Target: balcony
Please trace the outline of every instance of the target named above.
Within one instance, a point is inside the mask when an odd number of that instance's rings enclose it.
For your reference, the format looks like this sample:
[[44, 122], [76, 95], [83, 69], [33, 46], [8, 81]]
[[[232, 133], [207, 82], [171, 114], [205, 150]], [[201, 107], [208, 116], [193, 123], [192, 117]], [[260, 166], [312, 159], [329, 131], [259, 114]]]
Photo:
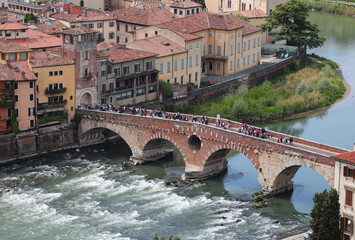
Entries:
[[41, 110], [53, 108], [64, 108], [67, 102], [67, 100], [63, 100], [63, 101], [50, 102], [42, 103], [38, 103], [38, 110]]
[[46, 88], [45, 93], [47, 95], [61, 94], [66, 92], [67, 89], [66, 88], [54, 89], [50, 89]]

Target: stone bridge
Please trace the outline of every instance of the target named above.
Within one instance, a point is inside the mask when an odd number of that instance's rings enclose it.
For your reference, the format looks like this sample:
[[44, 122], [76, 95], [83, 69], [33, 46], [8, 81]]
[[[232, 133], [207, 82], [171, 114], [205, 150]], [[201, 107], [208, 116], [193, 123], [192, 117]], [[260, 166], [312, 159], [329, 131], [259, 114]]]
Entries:
[[[79, 131], [79, 137], [81, 146], [99, 142], [111, 134], [118, 134], [130, 146], [132, 153], [131, 160], [137, 163], [143, 163], [160, 159], [172, 152], [164, 148], [165, 142], [170, 142], [175, 145], [182, 155], [185, 163], [185, 172], [182, 178], [189, 179], [197, 178], [204, 179], [222, 173], [228, 169], [226, 157], [230, 150], [235, 150], [245, 155], [252, 163], [259, 174], [258, 179], [262, 186], [265, 193], [269, 195], [273, 195], [293, 189], [292, 179], [301, 166], [306, 166], [313, 169], [325, 178], [331, 187], [335, 187], [335, 165], [339, 159], [332, 157], [338, 154], [348, 152], [348, 150], [338, 148], [294, 137], [294, 146], [278, 143], [274, 140], [258, 138], [237, 131], [243, 124], [231, 121], [232, 129], [215, 128], [216, 118], [209, 118], [209, 125], [187, 121], [183, 121], [146, 116], [77, 109], [78, 113], [82, 114], [82, 118]], [[269, 131], [276, 138], [287, 135]], [[192, 116], [183, 114], [191, 120]], [[226, 122], [229, 120], [221, 119]]]

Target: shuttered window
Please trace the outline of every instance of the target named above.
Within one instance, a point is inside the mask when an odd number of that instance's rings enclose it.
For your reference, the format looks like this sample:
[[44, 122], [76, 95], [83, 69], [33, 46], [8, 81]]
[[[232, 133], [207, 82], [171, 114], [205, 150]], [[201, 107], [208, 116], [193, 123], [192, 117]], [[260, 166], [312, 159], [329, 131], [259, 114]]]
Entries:
[[352, 219], [350, 219], [346, 217], [342, 217], [341, 220], [340, 227], [342, 231], [350, 235], [354, 234], [353, 233], [353, 223]]
[[352, 200], [353, 192], [350, 190], [346, 190], [345, 203], [346, 205], [351, 206], [352, 206]]
[[354, 169], [346, 167], [344, 167], [344, 171], [343, 173], [344, 177], [350, 177], [354, 179], [355, 179]]

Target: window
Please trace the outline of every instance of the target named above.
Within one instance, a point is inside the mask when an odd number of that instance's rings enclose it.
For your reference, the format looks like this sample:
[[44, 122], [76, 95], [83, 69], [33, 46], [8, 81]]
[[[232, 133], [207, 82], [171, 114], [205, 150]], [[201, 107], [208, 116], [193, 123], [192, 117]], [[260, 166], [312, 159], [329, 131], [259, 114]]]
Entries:
[[231, 45], [230, 48], [230, 55], [233, 56], [233, 45]]
[[230, 36], [231, 40], [232, 39], [234, 38], [234, 34], [233, 32]]
[[88, 26], [90, 27], [88, 28], [94, 28], [94, 24], [92, 23], [91, 22]]
[[[341, 226], [340, 227], [342, 231], [351, 235], [352, 235], [353, 231], [353, 223], [352, 219], [351, 219], [347, 217], [342, 217], [341, 220], [341, 224], [340, 224]], [[346, 234], [345, 237], [347, 236]], [[350, 239], [349, 237], [348, 239]]]
[[245, 66], [245, 57], [243, 57], [243, 66]]
[[170, 62], [168, 62], [167, 65], [167, 72], [170, 73]]
[[97, 23], [97, 28], [102, 28], [103, 27], [103, 23]]
[[148, 34], [146, 32], [145, 34], [145, 38], [148, 38]]
[[199, 13], [199, 8], [197, 8], [196, 11], [196, 13]]
[[160, 64], [160, 74], [163, 74], [163, 64]]
[[203, 56], [206, 56], [206, 47], [207, 46], [203, 45]]
[[140, 88], [136, 90], [136, 96], [138, 96], [145, 95], [146, 91], [146, 88]]
[[29, 83], [29, 88], [33, 88], [34, 87], [34, 83], [35, 82], [31, 81]]
[[183, 15], [183, 11], [181, 9], [179, 12], [179, 15]]
[[199, 48], [199, 43], [196, 43], [195, 47], [198, 48]]
[[128, 32], [128, 25], [126, 23], [125, 28], [125, 32]]
[[30, 128], [34, 128], [34, 120], [30, 120]]
[[120, 68], [115, 68], [114, 71], [116, 77], [120, 76], [121, 75], [120, 70]]
[[19, 110], [17, 109], [15, 109], [15, 117], [18, 117], [19, 115]]
[[155, 31], [155, 35], [158, 35], [158, 31]]
[[128, 75], [129, 73], [129, 66], [124, 66], [123, 69], [123, 75]]
[[230, 71], [234, 70], [233, 69], [233, 63], [234, 62], [230, 61]]
[[195, 72], [195, 80], [197, 83], [198, 79], [198, 72]]
[[106, 65], [106, 61], [101, 61], [100, 64], [101, 66], [105, 66]]
[[257, 61], [259, 61], [259, 51], [257, 54]]
[[253, 63], [255, 63], [255, 53], [253, 53]]
[[243, 51], [246, 51], [246, 41], [244, 41]]
[[18, 102], [18, 95], [15, 95], [15, 102]]
[[190, 72], [189, 77], [189, 83], [191, 83], [192, 76]]
[[111, 91], [112, 90], [114, 89], [114, 83], [109, 83], [109, 87]]
[[9, 119], [12, 115], [12, 109], [10, 108], [7, 109], [7, 115]]
[[20, 53], [20, 60], [27, 60], [27, 52], [23, 53]]
[[114, 22], [109, 22], [109, 27], [114, 27]]
[[87, 28], [89, 26], [87, 24], [83, 24], [80, 26]]
[[352, 204], [353, 200], [352, 202], [353, 196], [353, 191], [346, 189], [345, 198], [345, 204], [349, 206], [352, 206]]
[[206, 38], [206, 34], [205, 35], [204, 33], [203, 38]]
[[181, 85], [185, 84], [184, 83], [184, 76], [181, 76]]
[[209, 35], [209, 38], [212, 38], [212, 33], [207, 34]]
[[219, 34], [217, 35], [220, 40], [222, 38], [221, 34]]
[[209, 62], [209, 70], [212, 71], [213, 69], [213, 62]]
[[148, 62], [146, 62], [146, 70], [152, 70], [153, 69], [152, 64], [152, 62], [150, 61]]
[[177, 77], [174, 78], [174, 83], [177, 84]]
[[192, 50], [193, 46], [193, 44], [190, 44], [189, 47], [190, 50]]
[[54, 71], [54, 76], [58, 76], [58, 71]]
[[59, 70], [59, 75], [63, 75], [63, 71], [61, 70]]
[[73, 96], [70, 96], [70, 100], [73, 100]]
[[32, 107], [30, 108], [28, 108], [28, 116], [34, 116], [35, 115], [34, 112], [34, 108]]
[[208, 45], [208, 54], [212, 54], [212, 45]]
[[110, 32], [109, 35], [109, 39], [114, 39], [115, 35], [114, 36], [114, 32]]
[[14, 89], [18, 89], [18, 83], [14, 83]]
[[240, 62], [238, 58], [237, 60], [237, 68], [241, 67], [240, 66]]
[[344, 167], [344, 171], [343, 173], [344, 177], [347, 177], [354, 178], [355, 180], [354, 169], [346, 167]]
[[248, 40], [248, 50], [250, 50], [250, 40]]
[[53, 76], [53, 72], [51, 70], [49, 73], [49, 76]]
[[188, 9], [187, 11], [187, 15], [190, 15], [190, 11]]
[[221, 56], [221, 46], [217, 46], [217, 55], [220, 56]]
[[178, 62], [179, 61], [175, 60], [174, 69], [174, 71], [177, 71], [178, 69]]
[[261, 46], [260, 45], [260, 37], [258, 37], [257, 43], [257, 47]]
[[102, 71], [101, 72], [101, 77], [107, 76], [106, 75], [106, 71], [104, 70]]
[[135, 73], [139, 73], [140, 71], [140, 64], [135, 64]]
[[238, 53], [240, 53], [240, 43], [238, 43]]
[[253, 48], [257, 47], [256, 46], [256, 39], [254, 37], [253, 42]]
[[181, 59], [181, 69], [184, 69], [184, 59]]
[[[156, 86], [156, 85], [152, 86], [149, 86], [148, 93], [151, 93], [156, 92], [157, 87]], [[168, 79], [168, 81], [169, 81], [169, 80]]]
[[33, 101], [34, 97], [33, 93], [32, 95], [31, 93], [29, 96], [30, 101]]
[[196, 55], [195, 60], [196, 64], [194, 65], [198, 66], [199, 64], [199, 55]]
[[16, 53], [10, 53], [9, 56], [9, 60], [17, 60], [16, 57]]
[[84, 59], [87, 60], [88, 60], [89, 56], [89, 52], [87, 51], [85, 51], [84, 54]]
[[177, 9], [174, 9], [174, 14], [177, 15]]
[[250, 55], [248, 55], [247, 60], [247, 65], [251, 64], [250, 63]]
[[192, 57], [190, 55], [189, 60], [189, 67], [192, 67]]
[[218, 61], [216, 64], [217, 71], [220, 72], [221, 70], [221, 65]]

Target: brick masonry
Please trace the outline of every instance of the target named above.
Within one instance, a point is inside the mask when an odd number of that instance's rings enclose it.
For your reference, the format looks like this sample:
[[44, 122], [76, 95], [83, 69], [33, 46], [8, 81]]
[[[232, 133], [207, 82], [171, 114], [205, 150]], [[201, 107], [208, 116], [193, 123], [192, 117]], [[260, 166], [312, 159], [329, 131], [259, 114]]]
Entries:
[[[227, 167], [227, 162], [225, 158], [229, 150], [235, 150], [245, 155], [252, 163], [259, 174], [258, 179], [266, 193], [272, 195], [288, 190], [292, 187], [292, 178], [301, 166], [306, 166], [313, 169], [323, 176], [330, 186], [334, 186], [335, 166], [336, 159], [319, 153], [267, 140], [246, 135], [236, 132], [213, 127], [216, 119], [209, 118], [210, 125], [181, 121], [177, 121], [151, 117], [145, 117], [89, 110], [78, 110], [83, 116], [79, 134], [82, 144], [91, 132], [100, 129], [109, 129], [116, 133], [125, 140], [132, 150], [132, 157], [141, 161], [162, 158], [158, 155], [164, 153], [162, 141], [168, 141], [175, 145], [182, 155], [185, 162], [185, 178], [196, 178], [203, 179], [225, 171]], [[313, 142], [298, 138], [294, 138], [294, 142], [299, 142], [308, 146], [312, 146], [318, 149], [329, 150], [339, 153], [348, 151], [345, 150]], [[188, 141], [192, 135], [197, 136], [201, 145], [199, 149]], [[240, 123], [232, 122], [232, 128], [238, 128]], [[274, 137], [279, 133], [273, 132]]]

